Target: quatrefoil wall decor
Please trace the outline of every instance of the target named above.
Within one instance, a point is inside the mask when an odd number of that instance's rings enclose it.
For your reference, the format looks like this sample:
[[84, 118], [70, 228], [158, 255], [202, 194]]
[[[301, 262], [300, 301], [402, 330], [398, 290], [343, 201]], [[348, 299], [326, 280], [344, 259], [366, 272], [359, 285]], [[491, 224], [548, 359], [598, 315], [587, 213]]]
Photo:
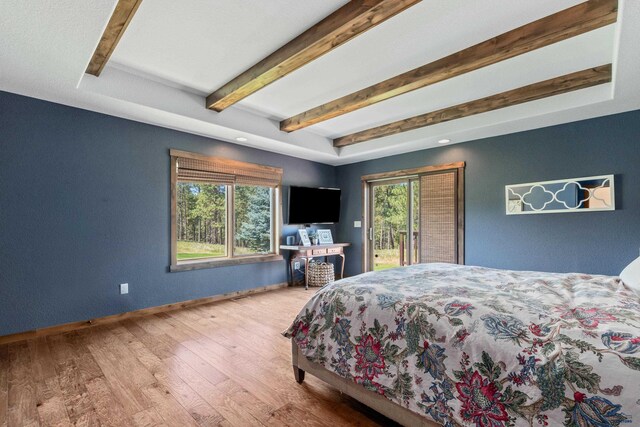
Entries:
[[615, 210], [615, 202], [614, 175], [597, 176], [511, 185], [505, 186], [506, 214], [511, 215], [548, 213], [603, 211], [610, 211]]

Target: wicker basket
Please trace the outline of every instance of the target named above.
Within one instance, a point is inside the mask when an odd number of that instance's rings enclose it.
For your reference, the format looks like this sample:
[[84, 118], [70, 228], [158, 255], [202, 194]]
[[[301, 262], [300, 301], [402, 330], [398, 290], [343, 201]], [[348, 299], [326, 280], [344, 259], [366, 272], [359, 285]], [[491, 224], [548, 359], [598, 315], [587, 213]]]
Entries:
[[331, 263], [325, 263], [327, 262], [319, 263], [314, 262], [309, 264], [308, 269], [308, 285], [314, 287], [321, 287], [327, 284], [334, 282], [335, 278], [334, 269], [334, 265]]

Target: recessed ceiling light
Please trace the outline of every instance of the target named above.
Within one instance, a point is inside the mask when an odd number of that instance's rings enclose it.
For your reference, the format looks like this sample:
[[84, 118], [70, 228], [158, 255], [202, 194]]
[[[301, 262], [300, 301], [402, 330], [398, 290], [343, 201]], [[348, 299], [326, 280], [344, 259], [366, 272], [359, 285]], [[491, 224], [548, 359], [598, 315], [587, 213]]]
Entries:
[[245, 137], [235, 137], [236, 141], [241, 142], [245, 142], [249, 140]]
[[442, 139], [437, 142], [440, 144], [446, 144], [451, 142], [451, 140], [449, 139]]

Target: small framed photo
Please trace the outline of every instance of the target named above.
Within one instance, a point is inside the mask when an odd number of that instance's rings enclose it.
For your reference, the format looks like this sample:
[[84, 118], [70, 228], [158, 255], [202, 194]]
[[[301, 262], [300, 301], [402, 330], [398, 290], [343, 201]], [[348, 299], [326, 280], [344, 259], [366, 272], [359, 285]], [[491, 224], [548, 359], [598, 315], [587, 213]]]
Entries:
[[298, 234], [299, 232], [300, 239], [302, 246], [311, 246], [311, 242], [310, 240], [306, 229], [302, 229], [298, 230]]
[[319, 240], [319, 244], [333, 244], [333, 240], [331, 230], [329, 229], [320, 229], [318, 230], [317, 231], [318, 238]]

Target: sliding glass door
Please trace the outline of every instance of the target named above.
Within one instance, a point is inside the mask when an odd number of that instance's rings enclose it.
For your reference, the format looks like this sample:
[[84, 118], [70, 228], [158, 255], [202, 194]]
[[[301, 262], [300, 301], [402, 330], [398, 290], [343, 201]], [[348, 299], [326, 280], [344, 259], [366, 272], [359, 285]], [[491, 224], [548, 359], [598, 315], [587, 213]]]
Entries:
[[464, 161], [445, 165], [433, 166], [367, 175], [362, 177], [363, 189], [363, 271], [381, 270], [420, 263], [444, 262], [464, 264]]

